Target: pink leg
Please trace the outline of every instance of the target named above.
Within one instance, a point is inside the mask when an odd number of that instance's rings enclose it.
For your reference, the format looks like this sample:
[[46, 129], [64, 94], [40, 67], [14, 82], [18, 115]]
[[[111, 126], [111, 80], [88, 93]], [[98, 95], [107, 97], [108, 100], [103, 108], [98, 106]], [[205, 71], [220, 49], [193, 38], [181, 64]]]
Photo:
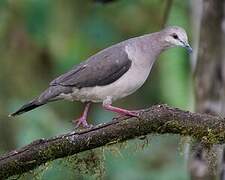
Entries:
[[77, 119], [72, 122], [76, 123], [75, 129], [76, 128], [77, 128], [82, 125], [85, 129], [86, 128], [90, 126], [89, 125], [87, 122], [87, 118], [88, 112], [90, 108], [91, 103], [89, 103], [91, 102], [87, 103], [83, 112], [82, 116], [78, 119]]
[[131, 111], [124, 109], [112, 106], [109, 104], [104, 104], [103, 102], [103, 108], [110, 111], [115, 112], [121, 115], [124, 115], [134, 117], [138, 117], [138, 113], [134, 111]]

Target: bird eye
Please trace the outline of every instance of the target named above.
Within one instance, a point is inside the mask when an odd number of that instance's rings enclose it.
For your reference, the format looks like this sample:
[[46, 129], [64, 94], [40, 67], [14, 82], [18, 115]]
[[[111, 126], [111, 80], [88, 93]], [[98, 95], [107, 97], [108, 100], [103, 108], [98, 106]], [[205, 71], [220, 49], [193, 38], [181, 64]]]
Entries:
[[177, 34], [173, 34], [171, 35], [174, 39], [178, 39], [178, 38]]

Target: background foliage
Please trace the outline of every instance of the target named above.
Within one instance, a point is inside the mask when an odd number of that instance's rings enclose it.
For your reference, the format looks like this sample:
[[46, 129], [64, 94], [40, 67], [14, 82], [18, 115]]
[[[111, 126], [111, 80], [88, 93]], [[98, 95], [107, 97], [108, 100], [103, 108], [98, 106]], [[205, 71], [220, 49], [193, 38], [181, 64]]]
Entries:
[[[79, 116], [83, 108], [81, 103], [61, 102], [50, 104], [14, 119], [7, 118], [8, 114], [37, 95], [46, 88], [51, 79], [66, 71], [91, 55], [106, 47], [131, 37], [160, 30], [165, 8], [165, 0], [120, 0], [113, 3], [105, 4], [97, 3], [90, 0], [54, 0], [0, 0], [0, 7], [0, 138], [0, 152], [2, 153], [24, 145], [38, 138], [48, 137], [67, 132], [72, 129], [71, 120]], [[37, 171], [19, 178], [27, 180], [31, 177], [39, 179], [87, 179], [94, 179], [93, 174], [104, 174], [105, 179], [129, 179], [174, 180], [188, 179], [185, 160], [184, 145], [177, 136], [155, 136], [145, 139], [128, 142], [124, 148], [120, 145], [98, 150], [92, 155], [85, 154], [69, 159], [58, 160], [38, 169]], [[176, 48], [163, 53], [155, 65], [145, 85], [134, 94], [115, 103], [115, 105], [132, 109], [144, 108], [156, 103], [164, 103], [189, 110], [193, 109], [190, 65], [188, 54], [182, 48]], [[178, 25], [184, 27], [190, 34], [188, 1], [174, 0], [169, 16], [167, 25]], [[109, 120], [115, 115], [101, 110], [101, 105], [94, 105], [89, 118], [89, 123], [96, 124]], [[86, 168], [80, 169], [81, 165], [91, 161], [90, 157], [96, 163], [100, 163], [96, 171], [83, 175]], [[148, 146], [143, 147], [149, 139]]]

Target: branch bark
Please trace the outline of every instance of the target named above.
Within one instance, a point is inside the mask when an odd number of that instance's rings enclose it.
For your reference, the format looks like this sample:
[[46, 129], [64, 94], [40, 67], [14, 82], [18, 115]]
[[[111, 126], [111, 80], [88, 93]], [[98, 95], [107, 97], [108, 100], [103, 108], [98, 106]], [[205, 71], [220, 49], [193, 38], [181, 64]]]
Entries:
[[193, 113], [164, 105], [158, 105], [151, 108], [140, 111], [140, 117], [138, 118], [119, 117], [108, 123], [99, 125], [92, 128], [76, 132], [70, 132], [70, 133], [47, 139], [39, 139], [24, 147], [8, 153], [0, 157], [0, 180], [14, 175], [20, 174], [27, 172], [48, 161], [51, 161], [58, 158], [62, 158], [68, 156], [84, 151], [96, 148], [105, 145], [112, 144], [152, 133], [164, 134], [166, 133], [179, 134], [184, 136], [188, 135], [200, 140], [205, 143], [211, 143], [216, 144], [225, 142], [225, 118], [205, 114]]

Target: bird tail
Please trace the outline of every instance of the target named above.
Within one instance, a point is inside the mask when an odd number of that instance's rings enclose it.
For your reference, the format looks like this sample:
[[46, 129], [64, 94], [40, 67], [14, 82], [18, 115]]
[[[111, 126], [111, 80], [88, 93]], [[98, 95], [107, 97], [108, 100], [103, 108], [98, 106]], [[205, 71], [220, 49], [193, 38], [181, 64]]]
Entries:
[[49, 102], [55, 101], [61, 99], [58, 95], [63, 92], [64, 93], [69, 93], [71, 92], [71, 88], [70, 87], [56, 86], [51, 86], [45, 90], [40, 96], [34, 99], [28, 103], [24, 105], [19, 109], [15, 112], [9, 115], [9, 117], [16, 116], [32, 110]]
[[19, 109], [15, 112], [9, 115], [9, 117], [13, 117], [24, 113], [32, 110], [36, 108], [45, 104], [46, 103], [41, 103], [36, 100], [34, 100], [24, 105]]

